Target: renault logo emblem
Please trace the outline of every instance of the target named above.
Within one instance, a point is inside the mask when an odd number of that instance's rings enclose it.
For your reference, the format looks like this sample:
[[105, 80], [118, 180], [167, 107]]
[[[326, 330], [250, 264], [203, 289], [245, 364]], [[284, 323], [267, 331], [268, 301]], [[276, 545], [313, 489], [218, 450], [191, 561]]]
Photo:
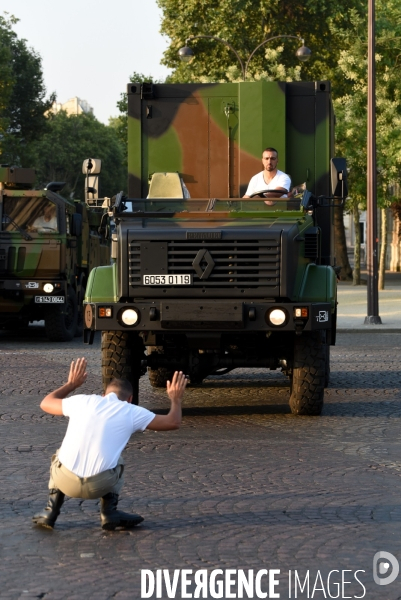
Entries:
[[215, 265], [215, 263], [212, 258], [212, 257], [207, 249], [202, 249], [198, 251], [198, 252], [192, 264], [192, 265], [198, 276], [202, 280], [207, 279], [211, 273]]

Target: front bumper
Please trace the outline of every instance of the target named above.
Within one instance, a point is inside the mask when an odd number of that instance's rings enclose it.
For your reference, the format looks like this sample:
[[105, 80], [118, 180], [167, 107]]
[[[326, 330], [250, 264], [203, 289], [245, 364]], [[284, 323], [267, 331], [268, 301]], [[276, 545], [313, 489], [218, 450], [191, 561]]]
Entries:
[[[64, 303], [67, 293], [67, 281], [56, 281], [51, 278], [43, 279], [28, 280], [24, 279], [0, 279], [0, 313], [3, 315], [18, 313], [21, 309], [32, 311], [41, 310], [41, 307], [52, 304], [52, 297], [58, 297], [58, 303]], [[46, 283], [52, 283], [55, 289], [50, 293], [46, 293], [43, 288]]]
[[[330, 329], [332, 323], [331, 304], [326, 302], [318, 303], [301, 303], [243, 302], [216, 300], [174, 300], [146, 301], [140, 300], [132, 303], [84, 303], [84, 315], [85, 329], [89, 331], [101, 331], [105, 330], [118, 331], [154, 332], [217, 331], [243, 331], [247, 332], [274, 331], [308, 331], [324, 329]], [[287, 317], [282, 325], [272, 325], [268, 316], [273, 309], [282, 309]], [[139, 319], [135, 325], [125, 326], [122, 320], [122, 313], [128, 309], [136, 310]], [[307, 309], [307, 317], [296, 317], [295, 308]], [[111, 316], [99, 316], [107, 312]]]

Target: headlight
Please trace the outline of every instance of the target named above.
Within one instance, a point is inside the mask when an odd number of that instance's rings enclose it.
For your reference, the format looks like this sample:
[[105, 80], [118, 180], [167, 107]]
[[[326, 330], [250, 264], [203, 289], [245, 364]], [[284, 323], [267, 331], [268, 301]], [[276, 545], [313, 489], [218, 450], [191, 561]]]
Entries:
[[121, 320], [124, 324], [128, 326], [132, 326], [137, 324], [139, 320], [139, 315], [137, 311], [133, 309], [125, 309], [121, 314]]
[[54, 288], [53, 284], [49, 283], [45, 283], [47, 284], [44, 284], [43, 289], [46, 293], [52, 293], [54, 289]]
[[268, 323], [274, 326], [280, 326], [285, 324], [287, 320], [287, 314], [285, 310], [280, 308], [274, 308], [276, 309], [272, 309], [266, 314], [266, 319]]

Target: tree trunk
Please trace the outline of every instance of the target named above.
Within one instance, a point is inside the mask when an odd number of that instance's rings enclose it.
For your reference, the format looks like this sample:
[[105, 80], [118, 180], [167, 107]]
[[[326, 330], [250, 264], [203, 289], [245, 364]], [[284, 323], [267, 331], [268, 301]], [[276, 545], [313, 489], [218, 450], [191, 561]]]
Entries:
[[387, 208], [381, 208], [381, 243], [380, 254], [379, 271], [378, 290], [385, 290], [385, 269], [386, 265], [387, 243]]
[[358, 206], [357, 204], [354, 204], [353, 209], [353, 218], [355, 234], [354, 257], [353, 281], [353, 285], [361, 285], [360, 276], [361, 249], [360, 223], [360, 216]]
[[391, 252], [390, 267], [390, 271], [399, 272], [401, 271], [401, 228], [400, 211], [395, 211], [393, 208], [393, 224], [392, 231]]
[[343, 206], [338, 206], [334, 208], [334, 233], [336, 266], [341, 267], [340, 274], [340, 280], [352, 281], [352, 270], [348, 260], [343, 215]]

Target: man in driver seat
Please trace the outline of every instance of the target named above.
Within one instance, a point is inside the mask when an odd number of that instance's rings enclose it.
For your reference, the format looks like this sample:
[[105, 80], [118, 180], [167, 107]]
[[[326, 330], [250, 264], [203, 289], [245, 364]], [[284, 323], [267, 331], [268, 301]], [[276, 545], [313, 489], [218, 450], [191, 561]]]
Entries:
[[46, 230], [50, 232], [57, 231], [57, 222], [56, 207], [53, 203], [49, 203], [44, 207], [42, 215], [36, 218], [32, 225], [29, 229], [31, 231]]
[[262, 162], [264, 170], [251, 178], [247, 189], [244, 198], [249, 198], [258, 192], [267, 191], [271, 190], [272, 191], [282, 192], [282, 194], [274, 194], [271, 192], [265, 197], [280, 197], [280, 195], [289, 193], [291, 185], [291, 180], [289, 176], [283, 172], [277, 169], [278, 159], [278, 153], [276, 149], [268, 146], [263, 152], [262, 157]]

